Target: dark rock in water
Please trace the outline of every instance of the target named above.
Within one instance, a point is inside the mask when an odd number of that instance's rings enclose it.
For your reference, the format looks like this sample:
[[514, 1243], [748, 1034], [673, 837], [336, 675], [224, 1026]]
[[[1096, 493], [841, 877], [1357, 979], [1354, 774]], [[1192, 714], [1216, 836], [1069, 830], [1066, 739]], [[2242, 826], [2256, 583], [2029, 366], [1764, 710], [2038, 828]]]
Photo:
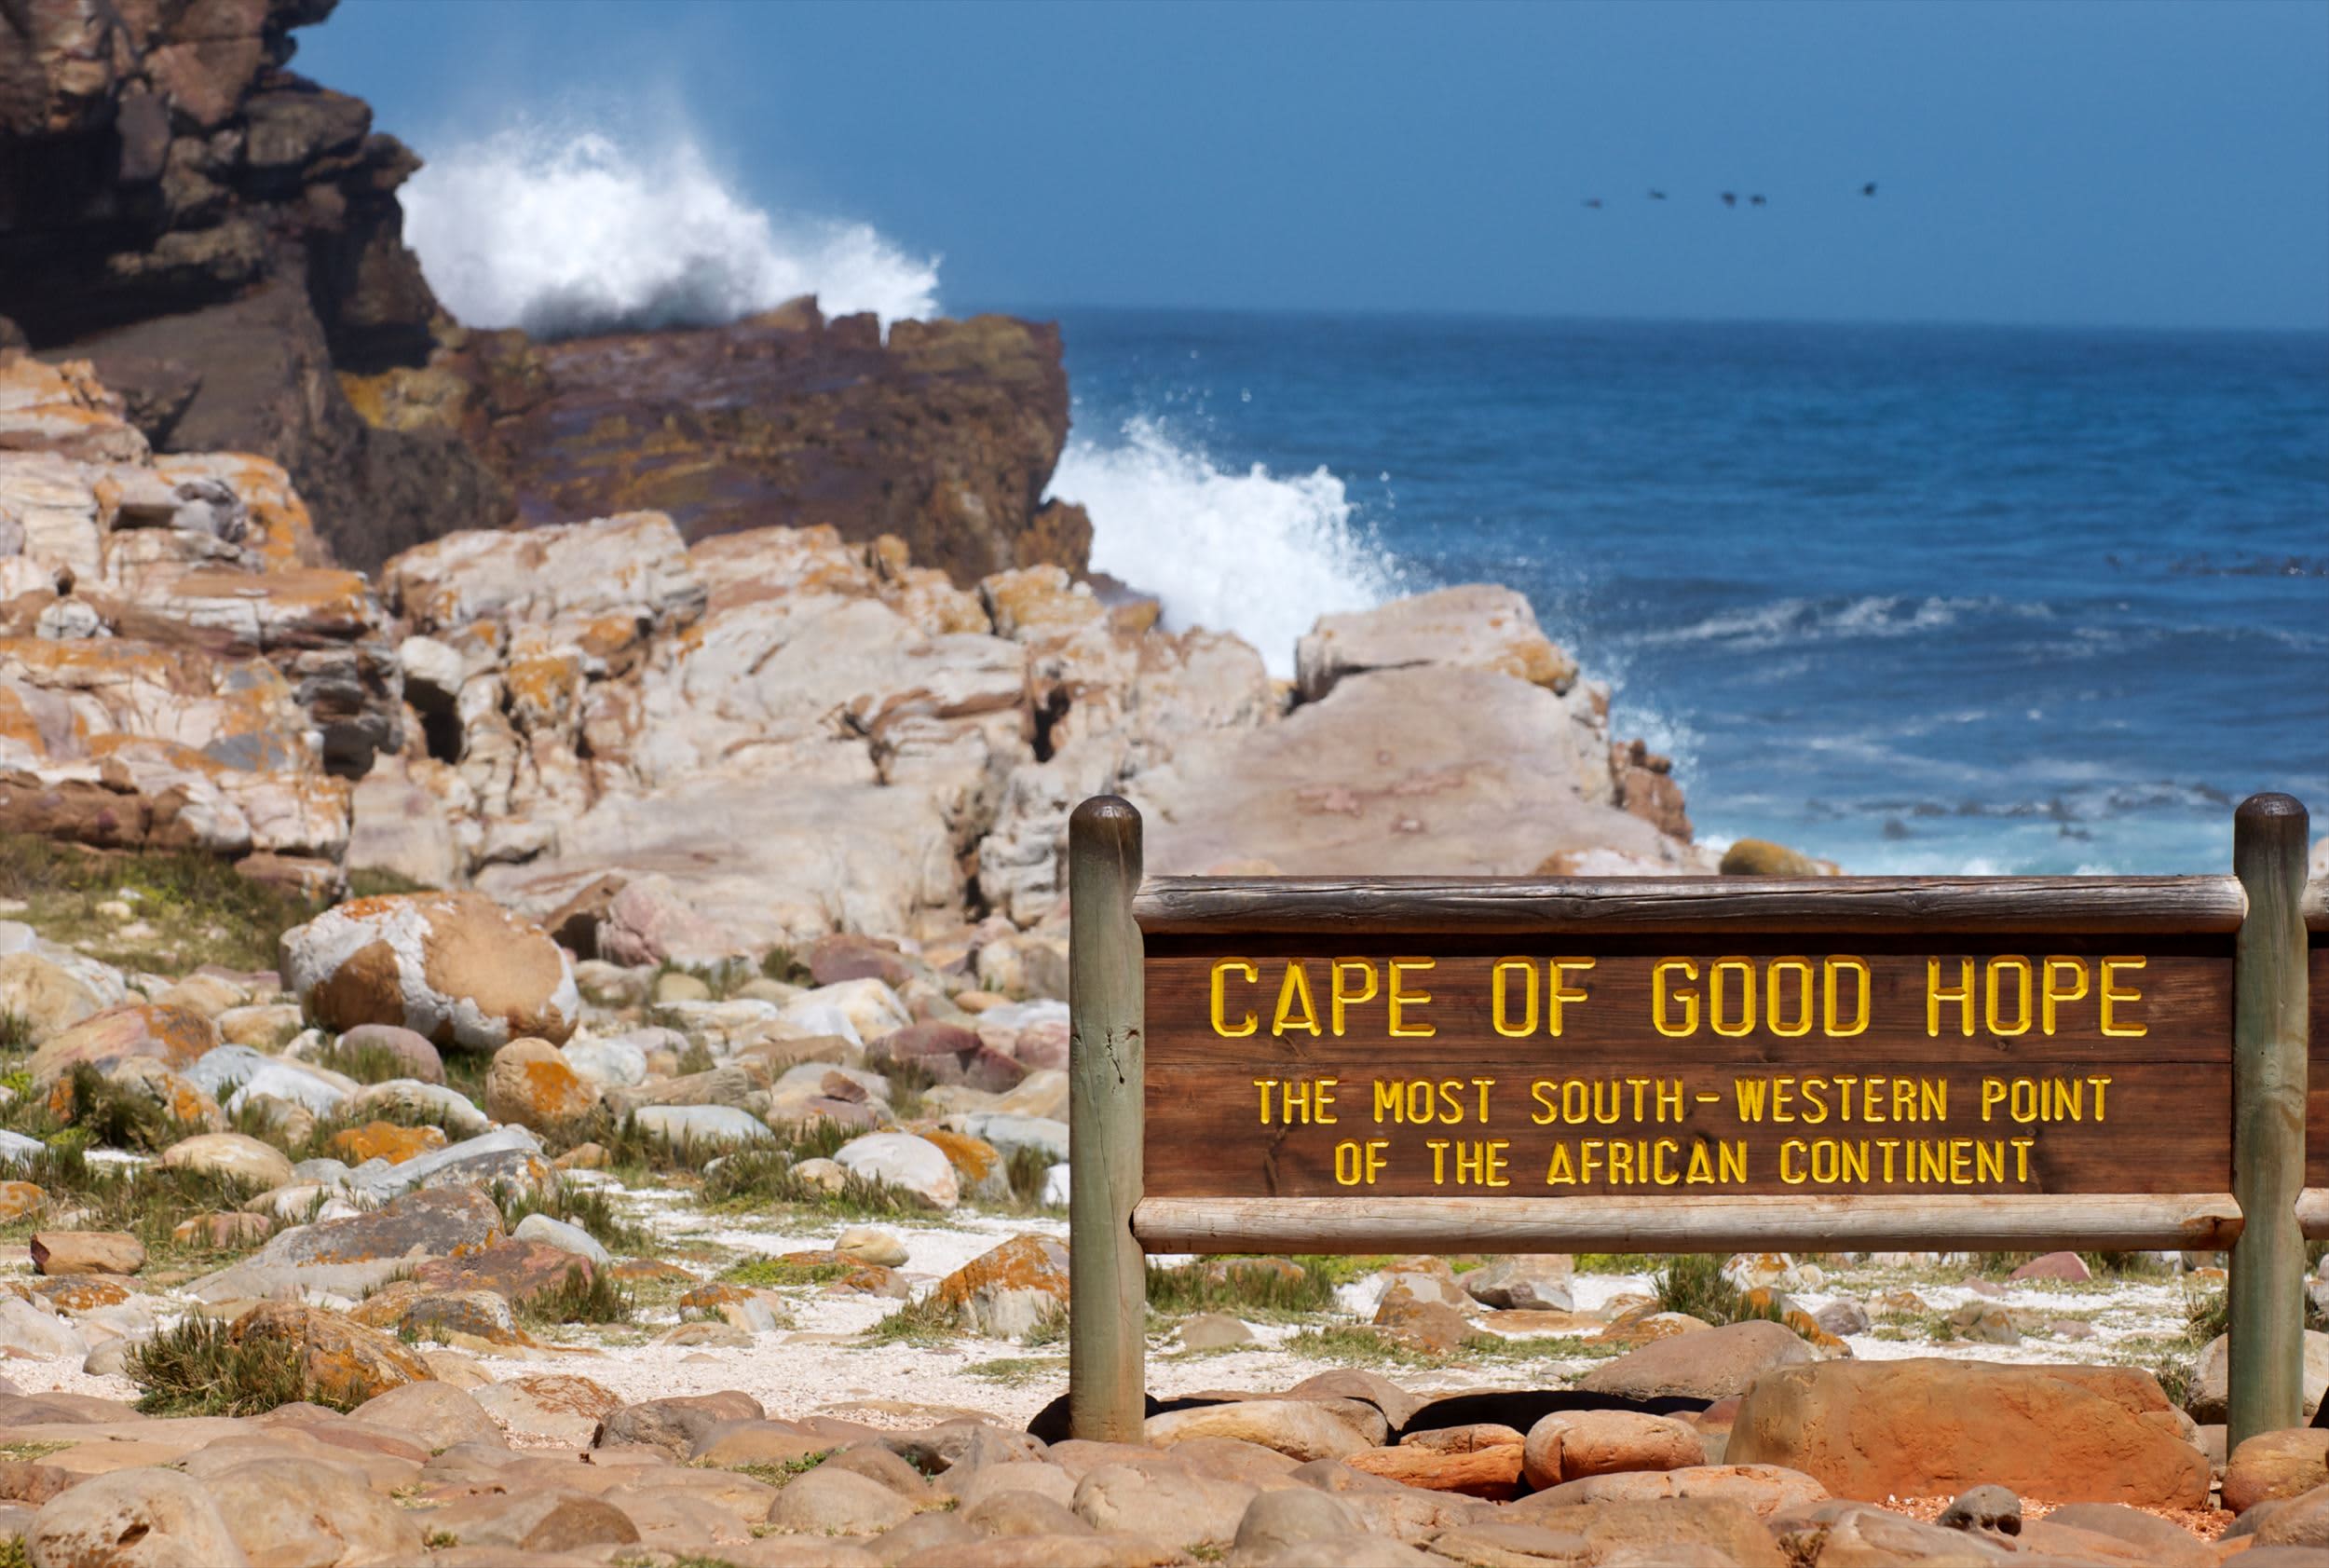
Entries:
[[[415, 408], [414, 426], [434, 418], [461, 427], [513, 494], [521, 522], [539, 525], [647, 509], [668, 512], [688, 540], [750, 528], [829, 523], [852, 541], [896, 535], [918, 563], [945, 568], [960, 586], [1014, 566], [1053, 562], [1081, 571], [1089, 557], [1090, 522], [1079, 507], [1041, 501], [1066, 438], [1069, 399], [1056, 327], [1001, 317], [892, 324], [887, 343], [870, 314], [827, 320], [805, 299], [724, 327], [609, 335], [530, 345], [517, 333], [467, 334], [418, 375], [397, 372], [359, 394]], [[415, 396], [414, 384], [446, 373], [456, 380], [451, 400], [442, 380]]]

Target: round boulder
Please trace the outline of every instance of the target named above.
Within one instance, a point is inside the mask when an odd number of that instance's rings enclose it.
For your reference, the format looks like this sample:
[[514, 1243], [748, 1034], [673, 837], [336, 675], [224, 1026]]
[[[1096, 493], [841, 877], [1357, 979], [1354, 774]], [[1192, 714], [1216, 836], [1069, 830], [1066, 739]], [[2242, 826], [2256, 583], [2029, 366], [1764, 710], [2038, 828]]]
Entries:
[[174, 1470], [143, 1466], [101, 1475], [74, 1487], [44, 1505], [33, 1519], [24, 1542], [29, 1561], [38, 1565], [102, 1564], [107, 1568], [180, 1568], [198, 1562], [219, 1568], [245, 1568], [250, 1560], [230, 1531], [209, 1486]]
[[237, 1179], [268, 1191], [290, 1183], [293, 1178], [293, 1164], [281, 1151], [256, 1139], [238, 1133], [211, 1133], [190, 1138], [171, 1146], [162, 1154], [160, 1164], [167, 1168], [184, 1168]]
[[356, 899], [285, 934], [282, 942], [283, 973], [309, 1018], [322, 1027], [346, 1031], [365, 1024], [392, 1024], [412, 1029], [437, 1045], [488, 1052], [524, 1036], [561, 1044], [573, 1034], [581, 1006], [568, 958], [545, 932], [501, 908], [490, 898], [473, 893], [433, 893]]
[[578, 1132], [601, 1103], [598, 1087], [576, 1072], [550, 1042], [534, 1037], [511, 1042], [495, 1053], [487, 1079], [484, 1098], [486, 1114], [497, 1123], [521, 1125], [541, 1135], [561, 1135]]
[[91, 1016], [51, 1038], [35, 1052], [29, 1066], [34, 1086], [45, 1086], [69, 1077], [75, 1068], [86, 1064], [106, 1073], [135, 1058], [151, 1058], [174, 1070], [189, 1068], [220, 1043], [213, 1023], [200, 1013], [170, 1004], [143, 1002], [116, 1006]]

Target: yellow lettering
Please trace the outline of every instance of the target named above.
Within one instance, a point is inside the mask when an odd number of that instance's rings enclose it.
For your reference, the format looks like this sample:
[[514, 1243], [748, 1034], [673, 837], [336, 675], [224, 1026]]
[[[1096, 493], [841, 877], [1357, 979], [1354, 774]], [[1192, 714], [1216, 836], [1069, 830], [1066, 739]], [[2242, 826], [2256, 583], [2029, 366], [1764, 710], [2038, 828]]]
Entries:
[[1436, 1185], [1444, 1184], [1446, 1179], [1445, 1167], [1445, 1158], [1449, 1146], [1449, 1140], [1443, 1139], [1427, 1140], [1425, 1146], [1432, 1152], [1433, 1168], [1433, 1180]]
[[[1791, 956], [1773, 960], [1766, 977], [1765, 1026], [1773, 1034], [1786, 1038], [1797, 1038], [1808, 1033], [1813, 1024], [1813, 973], [1810, 963], [1804, 957]], [[1797, 975], [1797, 1017], [1791, 1022], [1783, 1021], [1782, 975]]]
[[[1301, 1029], [1314, 1037], [1321, 1033], [1321, 1027], [1316, 1017], [1305, 965], [1298, 961], [1287, 964], [1273, 1018], [1273, 1035], [1282, 1037], [1292, 1028]], [[1298, 1001], [1301, 1014], [1297, 1017], [1292, 1010]]]
[[1707, 1148], [1703, 1142], [1694, 1143], [1684, 1179], [1687, 1184], [1712, 1184], [1715, 1179], [1713, 1166], [1708, 1156]]
[[[1985, 975], [1985, 1026], [1992, 1035], [2010, 1038], [2025, 1033], [2031, 1025], [2034, 971], [2028, 959], [2018, 954], [1992, 959], [1988, 963]], [[2015, 1007], [2011, 1023], [2007, 1023], [2001, 1016], [2001, 975], [2014, 975]]]
[[[1752, 964], [1745, 958], [1726, 957], [1714, 961], [1709, 974], [1708, 1005], [1709, 1022], [1714, 1033], [1726, 1038], [1739, 1038], [1752, 1032], [1755, 1022], [1756, 989]], [[1740, 977], [1741, 1015], [1735, 1025], [1726, 1025], [1723, 1016], [1726, 975], [1734, 974]]]
[[[1873, 978], [1869, 965], [1859, 957], [1849, 955], [1834, 955], [1823, 961], [1824, 1016], [1822, 1033], [1827, 1038], [1848, 1038], [1865, 1032], [1870, 1021]], [[1841, 1016], [1839, 975], [1854, 975], [1856, 997], [1854, 1020], [1849, 1027], [1838, 1027]]]
[[1260, 1125], [1269, 1125], [1271, 1119], [1272, 1091], [1278, 1086], [1279, 1080], [1273, 1079], [1258, 1079], [1251, 1081], [1260, 1092]]
[[[1523, 959], [1504, 959], [1495, 964], [1491, 972], [1491, 1022], [1496, 1033], [1504, 1038], [1525, 1038], [1535, 1033], [1539, 1016], [1537, 980], [1533, 961]], [[1516, 1026], [1511, 1023], [1508, 1003], [1508, 975], [1518, 974], [1524, 989], [1525, 1009], [1520, 1022]]]
[[2114, 1008], [2116, 1004], [2140, 1002], [2140, 991], [2114, 989], [2120, 970], [2140, 970], [2147, 961], [2142, 957], [2105, 957], [2101, 963], [2101, 978], [2098, 989], [2100, 1029], [2104, 1036], [2130, 1038], [2141, 1037], [2147, 1033], [2147, 1026], [2137, 1021], [2120, 1025], [2115, 1020]]
[[1259, 983], [1259, 969], [1251, 961], [1236, 959], [1224, 959], [1214, 961], [1210, 975], [1210, 1020], [1217, 1035], [1225, 1038], [1240, 1038], [1253, 1035], [1258, 1028], [1258, 1016], [1247, 1011], [1239, 1026], [1233, 1028], [1227, 1024], [1225, 989], [1227, 975], [1234, 970], [1248, 983]]
[[1588, 958], [1559, 958], [1552, 961], [1548, 975], [1548, 1018], [1550, 1034], [1557, 1039], [1562, 1035], [1564, 1020], [1563, 1004], [1582, 1003], [1588, 1000], [1588, 993], [1582, 989], [1573, 989], [1567, 984], [1570, 972], [1581, 974], [1593, 969], [1596, 961]]
[[1768, 1080], [1739, 1078], [1733, 1081], [1738, 1119], [1743, 1122], [1759, 1122], [1764, 1120], [1770, 1084]]
[[1696, 981], [1698, 972], [1694, 961], [1681, 959], [1668, 959], [1656, 963], [1653, 975], [1653, 1025], [1660, 1034], [1671, 1038], [1685, 1038], [1696, 1031], [1698, 1020], [1698, 1001], [1695, 991], [1679, 992], [1673, 999], [1683, 1003], [1683, 1021], [1679, 1028], [1669, 1025], [1668, 1014], [1668, 992], [1667, 976], [1669, 971], [1678, 971], [1685, 981]]
[[[1333, 1035], [1338, 1038], [1344, 1035], [1347, 1009], [1350, 1005], [1371, 1001], [1377, 993], [1377, 981], [1371, 961], [1345, 958], [1334, 961], [1331, 972], [1330, 995], [1331, 1024]], [[1345, 984], [1346, 975], [1354, 971], [1365, 983], [1365, 990], [1353, 991]]]
[[[2054, 954], [2046, 958], [2041, 993], [2041, 1025], [2044, 1034], [2050, 1036], [2056, 1032], [2058, 1003], [2083, 999], [2088, 993], [2089, 981], [2085, 960]], [[2076, 989], [2065, 989], [2068, 980], [2076, 980]]]
[[1536, 1080], [1532, 1083], [1531, 1094], [1532, 1100], [1543, 1109], [1540, 1112], [1532, 1112], [1531, 1118], [1532, 1125], [1545, 1125], [1558, 1119], [1558, 1109], [1548, 1091], [1553, 1087], [1549, 1080]]
[[1547, 1171], [1546, 1184], [1575, 1184], [1577, 1179], [1571, 1157], [1569, 1145], [1566, 1141], [1555, 1144]]
[[1661, 1138], [1654, 1146], [1652, 1167], [1654, 1181], [1659, 1186], [1673, 1186], [1681, 1179], [1680, 1175], [1669, 1168], [1668, 1156], [1681, 1147], [1676, 1139]]
[[1796, 1168], [1795, 1162], [1808, 1147], [1800, 1139], [1782, 1141], [1779, 1152], [1778, 1167], [1780, 1179], [1784, 1183], [1794, 1185], [1803, 1184], [1807, 1178], [1804, 1172]]
[[1389, 961], [1388, 1033], [1393, 1038], [1430, 1038], [1437, 1032], [1435, 1027], [1427, 1022], [1408, 1028], [1403, 1017], [1407, 1008], [1426, 1006], [1432, 1000], [1428, 993], [1406, 991], [1402, 987], [1408, 973], [1427, 971], [1435, 967], [1436, 960], [1395, 957]]
[[1943, 989], [1941, 978], [1941, 959], [1928, 956], [1927, 1010], [1928, 1038], [1941, 1033], [1941, 1007], [1945, 1001], [1959, 1003], [1960, 1033], [1969, 1037], [1974, 1033], [1974, 994], [1973, 961], [1969, 958], [1959, 960], [1960, 981], [1955, 990]]

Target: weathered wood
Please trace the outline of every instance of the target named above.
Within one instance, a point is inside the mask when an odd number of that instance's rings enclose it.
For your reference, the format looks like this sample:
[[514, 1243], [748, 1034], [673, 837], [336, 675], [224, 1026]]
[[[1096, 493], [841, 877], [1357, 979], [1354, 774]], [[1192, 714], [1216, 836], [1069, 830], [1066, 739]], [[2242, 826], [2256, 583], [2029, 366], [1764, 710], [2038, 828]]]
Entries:
[[1283, 878], [1260, 879], [1177, 877], [1152, 879], [1136, 901], [1134, 912], [1147, 934], [1297, 933], [1325, 935], [1405, 930], [1482, 934], [1683, 934], [1729, 932], [1822, 934], [1938, 931], [1995, 934], [2226, 934], [2238, 929], [2246, 907], [2240, 885], [2228, 876], [2141, 878], [1848, 878], [1797, 879], [1708, 877], [1608, 879]]
[[[1432, 958], [1407, 984], [1431, 1000], [1405, 1016], [1433, 1028], [1428, 1039], [1388, 1034], [1389, 948], [1371, 938], [1325, 945], [1234, 934], [1209, 940], [1163, 936], [1148, 942], [1146, 1193], [1154, 1197], [1480, 1194], [1509, 1202], [1563, 1196], [1875, 1193], [2166, 1193], [2223, 1191], [2230, 1186], [2230, 951], [2223, 939], [2124, 941], [2123, 948], [2063, 937], [2005, 956], [1938, 934], [1930, 953], [1852, 938], [1853, 964], [1838, 972], [1837, 1038], [1825, 1033], [1827, 945], [1785, 948], [1734, 934], [1714, 948], [1702, 936], [1654, 947], [1638, 938], [1598, 937], [1571, 950], [1593, 966], [1563, 973], [1562, 1034], [1551, 1036], [1550, 946], [1463, 936], [1415, 938], [1411, 955]], [[1985, 976], [1995, 960], [2020, 959], [2041, 984], [2050, 955], [2087, 965], [2045, 1033], [2041, 1002], [2008, 1000], [1992, 1033]], [[2116, 1008], [2114, 1028], [2142, 1027], [2141, 1036], [2102, 1033], [2102, 958], [2142, 959], [2117, 982], [2141, 999]], [[1321, 1031], [1273, 1029], [1288, 967], [1300, 964]], [[1934, 961], [1951, 989], [1973, 967], [1972, 1034], [1955, 1003], [1943, 1004], [1937, 1037], [1926, 993]], [[1367, 966], [1370, 1000], [1346, 1006], [1338, 1037], [1331, 1002], [1337, 963]], [[1684, 993], [1696, 1028], [1682, 1039], [1656, 1030], [1656, 970], [1679, 960], [1693, 975], [1667, 975], [1668, 1022], [1679, 1028]], [[1254, 1031], [1225, 1038], [1213, 1022], [1213, 963], [1230, 955], [1251, 963], [1222, 980], [1226, 1027]], [[1733, 1037], [1713, 1031], [1718, 1016], [1745, 1021], [1743, 975], [1759, 979], [1754, 1024]], [[1524, 1038], [1499, 1034], [1493, 975], [1507, 966], [1504, 1026], [1536, 1020]], [[1492, 1144], [1501, 1169], [1464, 1171], [1459, 1157]], [[1776, 964], [1791, 964], [1777, 1021], [1769, 1013]], [[1716, 1009], [1716, 964], [1728, 972], [1728, 1000]], [[1524, 978], [1536, 988], [1533, 1010], [1519, 1002]]]
[[1129, 1220], [1141, 1193], [1144, 1055], [1142, 939], [1130, 909], [1142, 872], [1142, 825], [1137, 810], [1119, 798], [1100, 796], [1079, 804], [1069, 821], [1070, 956], [1069, 1148], [1070, 1194], [1069, 1416], [1073, 1437], [1098, 1442], [1138, 1441], [1145, 1415], [1146, 1264]]
[[2315, 933], [2329, 932], [2329, 879], [2317, 879], [2308, 883], [2303, 893], [2301, 900], [2304, 919], [2309, 930]]
[[1134, 1213], [1133, 1231], [1151, 1253], [1728, 1251], [1786, 1248], [2225, 1249], [2240, 1234], [2242, 1219], [2230, 1193], [2215, 1193], [2141, 1195], [1760, 1197], [1614, 1198], [1585, 1203], [1556, 1199], [1403, 1198], [1144, 1198]]
[[2300, 903], [2305, 879], [2308, 818], [2304, 807], [2286, 795], [2265, 794], [2244, 800], [2235, 816], [2234, 867], [2247, 895], [2247, 913], [2236, 936], [2234, 1029], [2234, 1191], [2246, 1221], [2230, 1259], [2227, 1440], [2232, 1447], [2256, 1434], [2302, 1422], [2305, 1247], [2296, 1204], [2304, 1182], [2308, 1063], [2308, 946]]

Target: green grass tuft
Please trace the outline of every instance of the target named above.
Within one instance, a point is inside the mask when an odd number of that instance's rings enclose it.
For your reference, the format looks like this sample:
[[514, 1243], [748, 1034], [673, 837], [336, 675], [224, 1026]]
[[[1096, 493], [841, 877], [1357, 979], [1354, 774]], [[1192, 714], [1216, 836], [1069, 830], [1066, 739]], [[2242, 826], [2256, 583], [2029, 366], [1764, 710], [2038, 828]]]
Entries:
[[306, 1398], [347, 1411], [359, 1400], [335, 1398], [331, 1388], [306, 1389], [299, 1350], [282, 1341], [268, 1340], [247, 1345], [232, 1343], [230, 1327], [213, 1318], [191, 1317], [131, 1349], [127, 1361], [127, 1375], [143, 1388], [136, 1408], [150, 1415], [254, 1416]]
[[944, 1301], [934, 1291], [917, 1300], [908, 1302], [864, 1331], [860, 1340], [868, 1344], [896, 1343], [933, 1344], [952, 1342], [961, 1336], [959, 1310], [954, 1304]]
[[634, 1299], [606, 1273], [593, 1271], [578, 1261], [558, 1285], [537, 1293], [519, 1306], [519, 1316], [544, 1325], [631, 1323], [638, 1315]]
[[1295, 1315], [1318, 1312], [1333, 1305], [1335, 1286], [1328, 1271], [1315, 1260], [1305, 1260], [1296, 1264], [1300, 1274], [1287, 1274], [1278, 1259], [1204, 1259], [1173, 1268], [1148, 1267], [1148, 1302], [1151, 1308], [1166, 1315], [1221, 1312], [1243, 1315]]

